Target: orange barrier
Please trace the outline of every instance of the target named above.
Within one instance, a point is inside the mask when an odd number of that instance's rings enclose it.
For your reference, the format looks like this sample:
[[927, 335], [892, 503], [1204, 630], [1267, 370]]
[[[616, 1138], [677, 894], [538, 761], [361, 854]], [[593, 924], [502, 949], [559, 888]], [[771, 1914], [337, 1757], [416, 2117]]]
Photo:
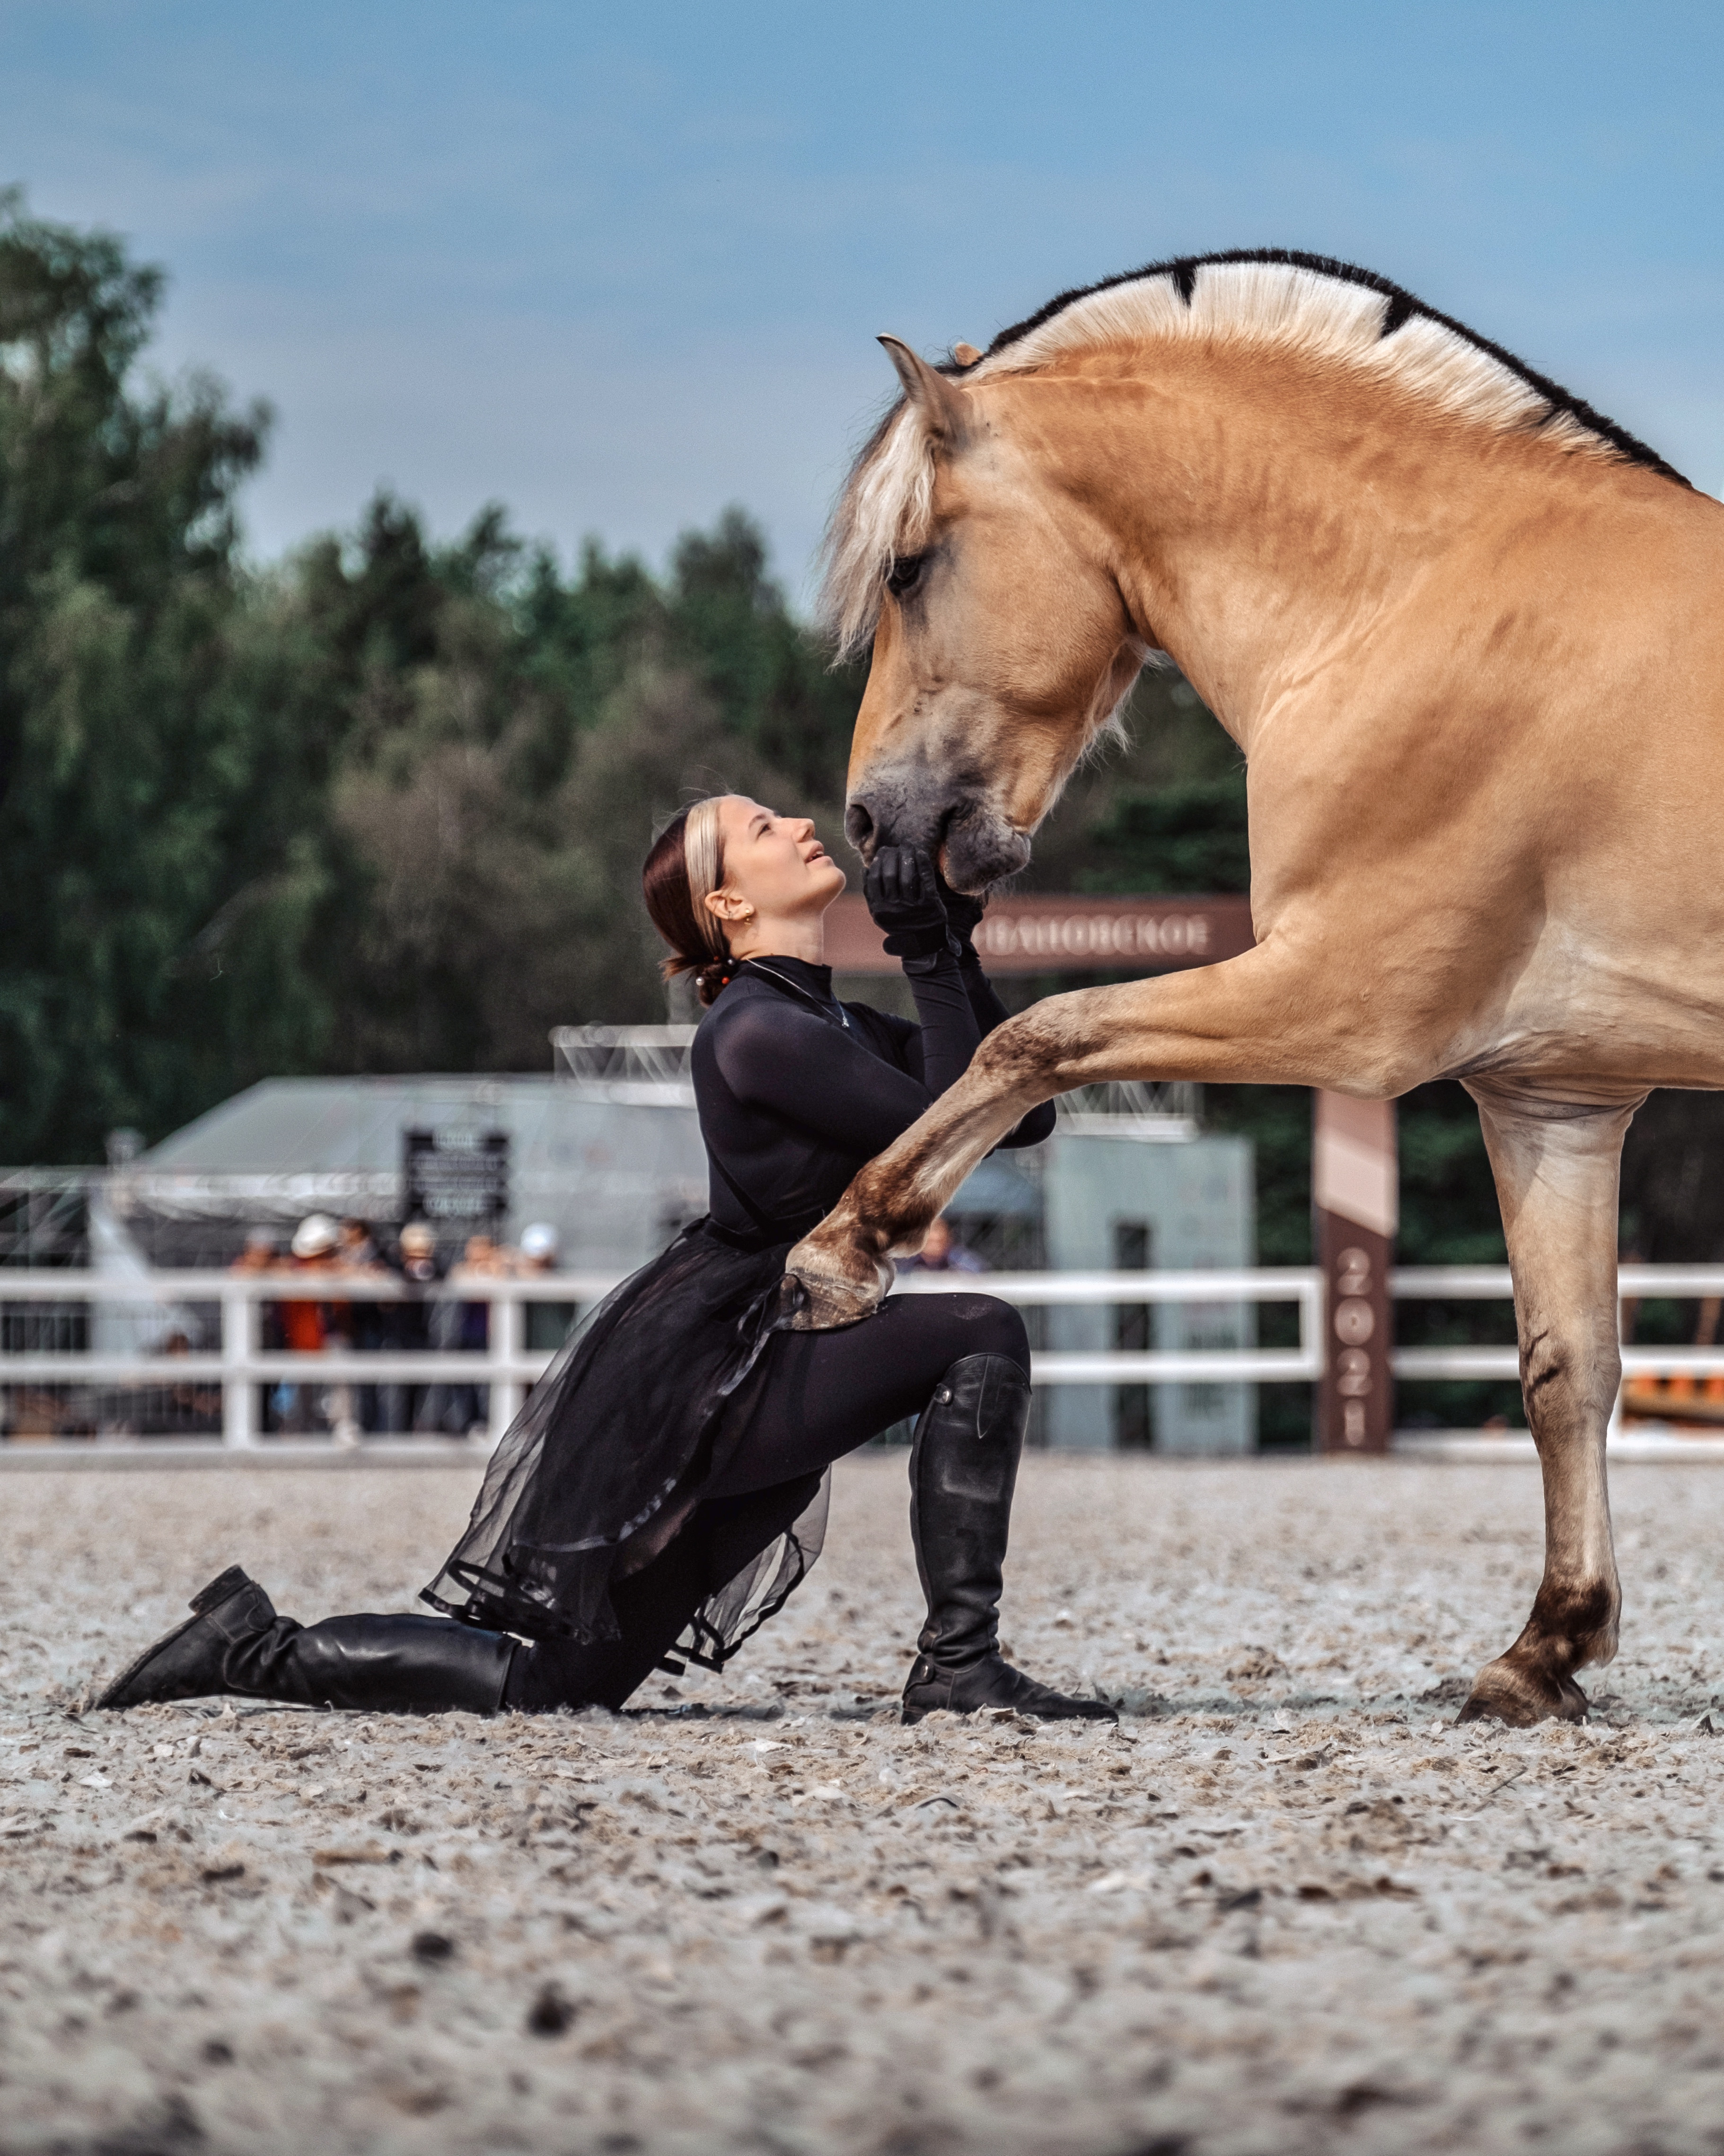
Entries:
[[1697, 1377], [1686, 1372], [1663, 1375], [1635, 1377], [1625, 1381], [1622, 1393], [1622, 1411], [1625, 1418], [1674, 1423], [1689, 1423], [1706, 1427], [1724, 1425], [1724, 1376]]

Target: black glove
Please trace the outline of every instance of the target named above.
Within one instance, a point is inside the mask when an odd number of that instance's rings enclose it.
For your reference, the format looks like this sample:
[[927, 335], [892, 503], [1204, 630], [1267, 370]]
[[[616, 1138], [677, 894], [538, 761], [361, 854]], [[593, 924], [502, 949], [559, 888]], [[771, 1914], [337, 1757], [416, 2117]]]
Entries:
[[865, 873], [864, 896], [875, 925], [886, 932], [885, 949], [900, 958], [924, 957], [950, 948], [947, 913], [940, 895], [938, 874], [926, 849], [884, 846], [878, 849]]
[[987, 891], [978, 896], [956, 891], [947, 885], [942, 875], [937, 875], [937, 886], [949, 927], [959, 947], [961, 957], [977, 958], [973, 946], [973, 934], [984, 913], [988, 900]]

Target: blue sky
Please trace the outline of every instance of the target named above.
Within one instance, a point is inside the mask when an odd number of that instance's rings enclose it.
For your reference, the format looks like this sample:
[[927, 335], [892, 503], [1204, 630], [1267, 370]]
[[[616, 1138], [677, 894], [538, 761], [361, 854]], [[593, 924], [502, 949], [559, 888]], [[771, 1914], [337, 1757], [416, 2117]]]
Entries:
[[740, 501], [764, 520], [782, 574], [797, 589], [848, 454], [890, 386], [874, 335], [886, 329], [931, 348], [988, 336], [1062, 288], [1172, 253], [1247, 244], [1302, 246], [1363, 261], [1504, 343], [1644, 437], [1711, 492], [1724, 485], [1724, 10], [1690, 5], [1090, 4], [444, 4], [444, 0], [302, 0], [285, 7], [0, 0], [0, 177], [23, 181], [39, 214], [117, 228], [173, 280], [157, 365], [205, 364], [280, 413], [269, 469], [246, 497], [251, 542], [264, 556], [355, 516], [373, 485], [388, 481], [449, 534], [492, 497], [567, 551], [588, 531], [659, 559], [676, 531]]

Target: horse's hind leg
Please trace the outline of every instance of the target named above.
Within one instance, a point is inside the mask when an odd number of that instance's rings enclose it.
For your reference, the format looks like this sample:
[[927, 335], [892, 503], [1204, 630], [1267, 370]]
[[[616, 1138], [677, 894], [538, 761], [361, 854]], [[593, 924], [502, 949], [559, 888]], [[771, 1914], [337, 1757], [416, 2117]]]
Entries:
[[1543, 1577], [1526, 1627], [1508, 1650], [1480, 1670], [1460, 1720], [1492, 1717], [1521, 1726], [1550, 1717], [1583, 1720], [1588, 1703], [1573, 1674], [1588, 1663], [1608, 1663], [1616, 1652], [1619, 1588], [1615, 1568], [1606, 1482], [1605, 1436], [1620, 1377], [1616, 1270], [1619, 1168], [1622, 1140], [1638, 1101], [1603, 1102], [1545, 1098], [1511, 1086], [1481, 1081], [1469, 1085], [1477, 1101], [1498, 1192], [1513, 1275], [1523, 1396], [1544, 1479], [1546, 1553]]

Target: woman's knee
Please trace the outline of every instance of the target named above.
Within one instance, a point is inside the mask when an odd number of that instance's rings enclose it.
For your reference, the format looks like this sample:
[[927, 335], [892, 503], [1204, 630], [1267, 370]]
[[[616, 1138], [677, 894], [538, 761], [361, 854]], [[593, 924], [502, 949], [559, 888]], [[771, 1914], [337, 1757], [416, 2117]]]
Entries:
[[971, 1354], [997, 1353], [1013, 1361], [1028, 1375], [1031, 1363], [1026, 1326], [1021, 1313], [1014, 1306], [993, 1296], [964, 1294], [942, 1299], [951, 1303], [952, 1333], [956, 1345], [951, 1359], [956, 1361]]

